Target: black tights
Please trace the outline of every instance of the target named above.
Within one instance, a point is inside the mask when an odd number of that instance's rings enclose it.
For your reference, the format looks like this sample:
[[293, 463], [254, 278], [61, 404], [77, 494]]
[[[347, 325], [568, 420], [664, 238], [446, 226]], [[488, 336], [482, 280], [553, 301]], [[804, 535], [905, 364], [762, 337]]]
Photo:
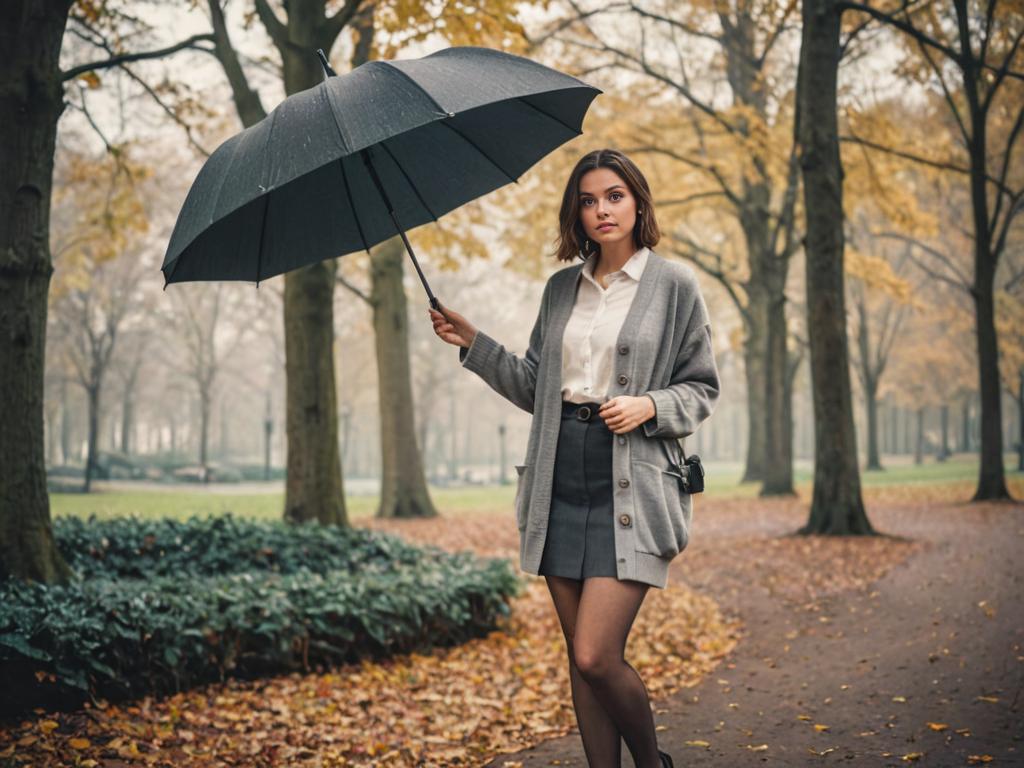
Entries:
[[623, 657], [629, 631], [649, 587], [646, 583], [609, 577], [593, 577], [582, 580], [545, 576], [567, 644], [573, 704], [589, 768], [620, 768], [622, 738], [625, 742], [637, 768], [661, 768], [653, 718], [646, 686], [637, 672]]

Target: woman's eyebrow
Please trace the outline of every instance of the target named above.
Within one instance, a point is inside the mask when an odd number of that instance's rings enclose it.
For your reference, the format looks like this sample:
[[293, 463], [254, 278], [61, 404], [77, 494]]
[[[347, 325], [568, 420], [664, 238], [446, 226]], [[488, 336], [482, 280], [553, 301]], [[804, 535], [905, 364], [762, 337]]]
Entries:
[[[616, 184], [606, 188], [605, 192], [611, 191], [613, 189], [622, 187], [622, 185]], [[582, 191], [578, 194], [583, 195], [592, 196], [592, 193]]]

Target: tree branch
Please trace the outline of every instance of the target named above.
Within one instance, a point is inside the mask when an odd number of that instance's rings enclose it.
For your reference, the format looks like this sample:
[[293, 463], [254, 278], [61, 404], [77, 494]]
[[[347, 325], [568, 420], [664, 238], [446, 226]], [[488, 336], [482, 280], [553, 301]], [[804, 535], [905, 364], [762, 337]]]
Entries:
[[213, 34], [206, 33], [191, 36], [187, 39], [169, 47], [152, 51], [122, 54], [113, 56], [108, 59], [74, 67], [61, 73], [61, 80], [65, 81], [73, 79], [84, 73], [101, 69], [106, 69], [140, 60], [161, 58], [184, 49], [192, 49], [210, 53], [209, 49], [194, 45], [201, 41], [214, 42]]

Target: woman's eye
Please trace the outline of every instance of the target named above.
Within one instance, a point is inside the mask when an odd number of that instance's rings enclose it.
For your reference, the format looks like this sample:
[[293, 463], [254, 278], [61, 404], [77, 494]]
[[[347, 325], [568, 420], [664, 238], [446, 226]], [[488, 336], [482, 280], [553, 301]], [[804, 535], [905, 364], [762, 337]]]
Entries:
[[613, 199], [614, 198], [620, 198], [620, 200], [623, 196], [622, 193], [621, 193], [616, 192], [612, 194]]

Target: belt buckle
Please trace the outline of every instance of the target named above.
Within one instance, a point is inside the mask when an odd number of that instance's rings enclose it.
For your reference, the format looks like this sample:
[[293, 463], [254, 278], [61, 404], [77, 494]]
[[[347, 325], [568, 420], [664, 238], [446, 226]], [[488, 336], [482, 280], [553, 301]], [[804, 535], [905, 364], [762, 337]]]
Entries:
[[579, 420], [584, 421], [589, 421], [591, 417], [591, 408], [587, 405], [583, 405], [577, 410], [576, 415]]

